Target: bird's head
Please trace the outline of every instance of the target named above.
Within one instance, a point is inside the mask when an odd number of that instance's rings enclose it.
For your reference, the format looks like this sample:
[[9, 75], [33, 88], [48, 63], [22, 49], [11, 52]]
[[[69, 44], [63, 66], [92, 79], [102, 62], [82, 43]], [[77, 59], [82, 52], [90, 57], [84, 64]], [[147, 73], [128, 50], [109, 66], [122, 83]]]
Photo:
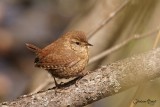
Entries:
[[65, 39], [66, 37], [69, 42], [71, 46], [71, 47], [74, 51], [81, 52], [85, 51], [86, 49], [88, 52], [88, 47], [90, 46], [94, 46], [88, 42], [86, 36], [84, 32], [80, 31], [70, 31], [72, 32], [68, 32], [64, 35]]

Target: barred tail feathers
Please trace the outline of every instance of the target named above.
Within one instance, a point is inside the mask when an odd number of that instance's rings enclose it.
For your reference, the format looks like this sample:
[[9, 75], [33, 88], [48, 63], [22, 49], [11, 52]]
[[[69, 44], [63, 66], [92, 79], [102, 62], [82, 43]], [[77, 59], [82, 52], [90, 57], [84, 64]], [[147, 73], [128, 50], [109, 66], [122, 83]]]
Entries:
[[26, 47], [31, 51], [35, 53], [39, 53], [41, 50], [41, 49], [34, 45], [26, 43]]

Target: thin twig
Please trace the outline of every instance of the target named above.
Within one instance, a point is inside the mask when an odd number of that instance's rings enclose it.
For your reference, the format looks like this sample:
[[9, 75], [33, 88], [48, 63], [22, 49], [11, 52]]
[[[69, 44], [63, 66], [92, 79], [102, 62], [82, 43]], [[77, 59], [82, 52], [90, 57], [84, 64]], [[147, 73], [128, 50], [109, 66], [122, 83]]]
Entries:
[[130, 42], [134, 40], [137, 40], [145, 37], [152, 36], [152, 34], [157, 33], [155, 32], [159, 31], [160, 28], [158, 26], [157, 28], [149, 32], [145, 33], [140, 36], [141, 35], [136, 35], [129, 38], [121, 43], [114, 46], [109, 49], [108, 49], [105, 51], [97, 55], [90, 59], [89, 64], [90, 64], [98, 60], [99, 60], [113, 52], [121, 48]]
[[154, 50], [156, 48], [160, 39], [160, 29], [158, 33], [158, 34], [154, 43], [153, 48]]
[[95, 33], [96, 35], [97, 30], [98, 31], [103, 27], [109, 22], [110, 22], [110, 19], [111, 21], [114, 17], [115, 16], [119, 13], [120, 13], [121, 9], [122, 11], [124, 7], [125, 8], [129, 2], [131, 0], [126, 0], [122, 5], [109, 15], [106, 19], [102, 21], [101, 25], [99, 26], [94, 30], [91, 30], [93, 31], [89, 33], [88, 36], [89, 40]]
[[28, 94], [32, 94], [31, 95], [41, 91], [42, 90], [51, 83], [54, 83], [54, 80], [50, 78], [46, 78], [48, 79], [43, 81], [45, 82], [43, 82], [37, 87], [35, 87], [37, 88], [33, 90]]
[[130, 106], [128, 107], [134, 107], [135, 106], [134, 101], [138, 95], [140, 95], [142, 91], [143, 91], [146, 84], [144, 83], [139, 85], [138, 86], [138, 87], [134, 95], [132, 101], [131, 99]]

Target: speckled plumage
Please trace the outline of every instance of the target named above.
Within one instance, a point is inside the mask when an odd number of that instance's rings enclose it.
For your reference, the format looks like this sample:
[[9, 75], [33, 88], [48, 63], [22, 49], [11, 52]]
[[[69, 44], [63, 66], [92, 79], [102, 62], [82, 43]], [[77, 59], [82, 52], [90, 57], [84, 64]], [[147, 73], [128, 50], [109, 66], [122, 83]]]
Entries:
[[42, 49], [30, 44], [26, 44], [27, 46], [27, 48], [36, 53], [35, 64], [36, 68], [37, 67], [43, 68], [47, 70], [51, 73], [53, 77], [62, 78], [67, 78], [81, 76], [85, 75], [85, 74], [84, 70], [88, 62], [89, 57], [88, 56], [88, 46], [90, 46], [92, 45], [88, 43], [86, 37], [84, 33], [80, 31], [70, 31], [72, 32], [68, 32], [62, 36], [54, 42]]

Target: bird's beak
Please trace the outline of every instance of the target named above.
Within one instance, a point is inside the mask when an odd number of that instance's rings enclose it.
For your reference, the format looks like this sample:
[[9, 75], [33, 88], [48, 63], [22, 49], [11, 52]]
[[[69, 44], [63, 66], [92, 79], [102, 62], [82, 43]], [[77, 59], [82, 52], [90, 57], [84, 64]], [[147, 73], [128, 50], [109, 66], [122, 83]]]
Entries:
[[93, 45], [87, 42], [88, 47], [89, 46], [93, 46]]

